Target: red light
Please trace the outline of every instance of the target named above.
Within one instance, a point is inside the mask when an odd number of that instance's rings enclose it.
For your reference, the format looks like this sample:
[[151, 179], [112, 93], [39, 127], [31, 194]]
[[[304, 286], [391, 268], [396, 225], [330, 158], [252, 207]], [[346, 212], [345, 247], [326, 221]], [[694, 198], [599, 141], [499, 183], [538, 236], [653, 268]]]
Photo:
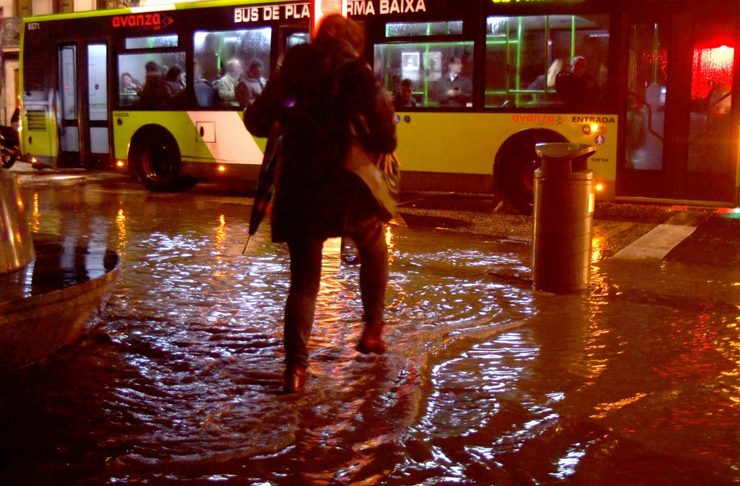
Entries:
[[732, 85], [733, 80], [734, 48], [726, 45], [719, 45], [721, 46], [710, 48], [694, 48], [692, 76], [692, 88], [691, 93], [693, 99], [705, 99], [709, 94], [712, 89], [725, 91], [729, 91]]

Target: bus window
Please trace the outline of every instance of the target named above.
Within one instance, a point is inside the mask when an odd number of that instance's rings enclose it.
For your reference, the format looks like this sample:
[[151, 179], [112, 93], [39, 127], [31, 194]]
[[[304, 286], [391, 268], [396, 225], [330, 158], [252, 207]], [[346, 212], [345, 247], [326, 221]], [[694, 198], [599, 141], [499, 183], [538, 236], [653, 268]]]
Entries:
[[390, 23], [386, 24], [386, 35], [388, 38], [397, 37], [425, 36], [448, 35], [458, 35], [463, 33], [463, 22], [460, 20], [455, 20], [451, 21], [427, 22], [405, 23]]
[[286, 50], [297, 45], [304, 44], [309, 42], [309, 34], [304, 32], [298, 32], [290, 34], [286, 38]]
[[270, 71], [271, 27], [244, 30], [207, 32], [199, 31], [194, 33], [194, 87], [198, 105], [202, 107], [218, 106], [243, 107], [259, 95], [267, 80]]
[[552, 16], [488, 17], [487, 24], [485, 79], [486, 84], [485, 103], [486, 107], [513, 108], [559, 108], [575, 111], [591, 111], [601, 107], [602, 89], [606, 85], [608, 48], [608, 16], [596, 16], [550, 15]]
[[148, 52], [135, 54], [119, 54], [118, 59], [118, 71], [120, 76], [118, 90], [120, 107], [154, 109], [172, 107], [182, 107], [185, 97], [185, 87], [188, 81], [183, 68], [185, 64], [185, 52]]
[[374, 56], [374, 68], [376, 77], [397, 99], [401, 97], [401, 86], [410, 83], [413, 102], [396, 108], [418, 107], [422, 108], [435, 107], [472, 108], [473, 41], [461, 42], [424, 42], [381, 44], [375, 45]]
[[150, 49], [157, 48], [178, 47], [178, 35], [172, 34], [173, 35], [152, 36], [133, 38], [127, 38], [125, 41], [125, 49]]

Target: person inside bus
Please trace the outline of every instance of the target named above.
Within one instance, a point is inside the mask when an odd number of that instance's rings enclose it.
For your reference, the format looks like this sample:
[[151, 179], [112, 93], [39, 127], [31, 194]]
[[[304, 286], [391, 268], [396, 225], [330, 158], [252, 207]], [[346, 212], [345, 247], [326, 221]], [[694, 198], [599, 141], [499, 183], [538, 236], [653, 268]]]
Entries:
[[168, 69], [160, 84], [161, 94], [166, 103], [170, 106], [176, 105], [184, 101], [185, 90], [186, 86], [183, 77], [184, 71], [179, 65], [175, 64]]
[[398, 111], [407, 108], [414, 108], [417, 106], [417, 102], [413, 95], [413, 82], [407, 78], [401, 81], [399, 91], [395, 93], [393, 98], [394, 108]]
[[432, 92], [432, 98], [436, 100], [441, 107], [465, 107], [472, 100], [472, 84], [469, 78], [462, 74], [463, 66], [462, 59], [458, 56], [454, 56], [448, 60], [446, 72], [436, 83]]
[[126, 95], [136, 95], [140, 92], [143, 87], [143, 85], [137, 80], [128, 72], [124, 72], [121, 76], [120, 89], [120, 93]]
[[219, 37], [214, 33], [209, 33], [205, 36], [203, 48], [196, 53], [196, 61], [201, 67], [201, 73], [203, 78], [210, 83], [214, 82], [218, 78], [220, 73], [219, 58]]
[[252, 135], [267, 137], [278, 122], [283, 142], [282, 165], [278, 172], [272, 214], [272, 241], [287, 242], [290, 258], [290, 285], [286, 302], [284, 320], [285, 371], [284, 392], [298, 392], [304, 388], [308, 363], [307, 345], [313, 324], [316, 302], [321, 280], [322, 246], [328, 237], [345, 236], [353, 239], [359, 251], [361, 263], [359, 279], [363, 310], [364, 328], [356, 348], [361, 353], [384, 353], [387, 345], [383, 339], [385, 293], [388, 277], [388, 256], [383, 222], [373, 196], [358, 177], [342, 169], [342, 162], [348, 152], [352, 135], [352, 120], [363, 121], [363, 146], [373, 153], [391, 153], [396, 147], [396, 129], [391, 97], [376, 81], [371, 68], [361, 55], [365, 43], [362, 25], [337, 13], [322, 18], [314, 43], [295, 45], [287, 51], [281, 68], [268, 82], [263, 93], [245, 111], [245, 124]]
[[[548, 69], [546, 74], [541, 74], [527, 86], [528, 90], [542, 91], [549, 90], [555, 91], [556, 86], [557, 75], [562, 71], [565, 64], [564, 60], [558, 58], [553, 61]], [[535, 93], [533, 96], [533, 101], [539, 101], [543, 99], [543, 94], [539, 93]]]
[[127, 106], [132, 105], [138, 98], [144, 86], [128, 72], [124, 72], [121, 76], [119, 86], [119, 98], [122, 106]]
[[146, 74], [145, 81], [138, 100], [137, 106], [144, 108], [160, 108], [164, 105], [164, 101], [161, 96], [162, 68], [157, 62], [152, 60], [145, 63], [145, 70]]
[[202, 76], [202, 69], [196, 60], [194, 64], [193, 87], [198, 105], [202, 107], [210, 107], [214, 105], [215, 99], [215, 90], [211, 83]]
[[262, 93], [267, 81], [262, 75], [262, 65], [261, 61], [254, 59], [250, 64], [245, 74], [240, 77], [235, 89], [237, 99], [241, 107], [245, 107], [252, 103]]
[[598, 87], [594, 78], [587, 73], [588, 64], [586, 58], [582, 56], [574, 56], [570, 64], [570, 69], [564, 69], [556, 76], [556, 90], [561, 100], [567, 109], [574, 111], [583, 111], [593, 108], [598, 96]]
[[222, 104], [233, 106], [239, 106], [235, 90], [242, 72], [241, 62], [237, 58], [233, 58], [227, 62], [225, 74], [217, 81], [217, 90], [218, 96]]

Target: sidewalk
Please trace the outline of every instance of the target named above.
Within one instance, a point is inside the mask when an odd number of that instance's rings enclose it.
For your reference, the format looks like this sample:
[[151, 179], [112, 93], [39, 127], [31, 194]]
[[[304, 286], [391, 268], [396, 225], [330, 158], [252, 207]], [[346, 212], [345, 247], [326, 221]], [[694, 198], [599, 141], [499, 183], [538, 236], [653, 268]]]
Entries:
[[18, 177], [20, 183], [25, 186], [34, 185], [47, 185], [51, 184], [63, 186], [81, 184], [89, 182], [98, 182], [120, 180], [128, 179], [127, 175], [114, 172], [92, 171], [81, 168], [71, 168], [65, 169], [47, 168], [37, 169], [32, 167], [31, 163], [18, 161], [8, 171]]
[[[720, 265], [739, 263], [740, 247], [736, 238], [740, 231], [740, 210], [729, 208], [692, 207], [683, 205], [633, 204], [605, 201], [596, 202], [593, 226], [594, 241], [599, 243], [600, 258], [613, 258], [659, 260], [663, 258]], [[490, 196], [482, 195], [442, 193], [409, 193], [404, 195], [400, 209], [401, 223], [413, 227], [430, 227], [446, 230], [470, 233], [518, 241], [531, 244], [533, 233], [533, 216], [496, 213]]]
[[[714, 208], [680, 205], [642, 204], [598, 201], [595, 206], [593, 229], [594, 241], [600, 242], [600, 259], [616, 257], [632, 260], [669, 258], [675, 261], [697, 262], [718, 265], [740, 264], [740, 246], [736, 238], [740, 231], [740, 211], [736, 208]], [[533, 233], [533, 217], [515, 214], [497, 213], [490, 195], [434, 192], [407, 192], [402, 195], [397, 223], [405, 226], [431, 228], [482, 235], [531, 244]], [[91, 182], [125, 182], [130, 180], [127, 174], [81, 169], [33, 169], [30, 163], [18, 161], [9, 171], [17, 175], [22, 186], [49, 185], [73, 185]]]

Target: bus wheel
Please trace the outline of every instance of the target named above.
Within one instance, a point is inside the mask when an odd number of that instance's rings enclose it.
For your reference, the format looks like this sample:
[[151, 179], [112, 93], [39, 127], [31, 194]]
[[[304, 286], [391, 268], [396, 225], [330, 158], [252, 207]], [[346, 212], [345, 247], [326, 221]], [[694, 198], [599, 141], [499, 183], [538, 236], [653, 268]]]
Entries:
[[157, 129], [148, 132], [136, 142], [132, 151], [132, 161], [139, 179], [148, 190], [155, 191], [173, 191], [181, 189], [180, 180], [180, 154], [176, 142], [167, 132], [161, 129]]
[[497, 153], [494, 163], [494, 198], [497, 203], [503, 202], [509, 205], [522, 214], [532, 214], [533, 204], [534, 170], [539, 167], [540, 160], [536, 153], [535, 145], [539, 143], [564, 142], [568, 141], [564, 136], [552, 131], [541, 129], [531, 129], [518, 133], [506, 140]]

